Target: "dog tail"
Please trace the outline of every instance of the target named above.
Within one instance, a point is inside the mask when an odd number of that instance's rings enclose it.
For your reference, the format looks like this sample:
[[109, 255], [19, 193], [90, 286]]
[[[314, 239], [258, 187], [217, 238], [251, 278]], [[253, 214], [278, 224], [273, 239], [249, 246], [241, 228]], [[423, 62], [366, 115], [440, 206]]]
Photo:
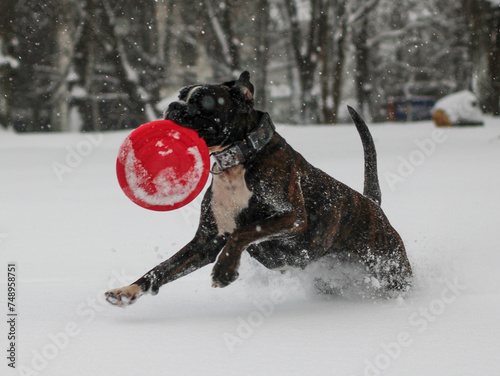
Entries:
[[377, 156], [373, 139], [365, 122], [355, 110], [351, 107], [347, 106], [350, 114], [355, 124], [363, 145], [365, 162], [364, 179], [364, 188], [363, 195], [371, 199], [381, 205], [381, 192], [378, 178], [377, 165]]

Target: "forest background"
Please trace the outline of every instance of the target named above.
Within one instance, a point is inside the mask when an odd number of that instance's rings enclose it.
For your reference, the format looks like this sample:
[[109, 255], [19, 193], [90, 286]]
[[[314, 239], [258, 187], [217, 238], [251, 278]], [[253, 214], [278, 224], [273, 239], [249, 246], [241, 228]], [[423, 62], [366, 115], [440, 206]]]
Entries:
[[97, 131], [134, 128], [147, 121], [160, 118], [166, 104], [173, 100], [180, 87], [199, 82], [221, 82], [232, 78], [245, 69], [250, 71], [257, 90], [256, 107], [270, 112], [276, 121], [301, 124], [337, 123], [345, 120], [344, 101], [359, 108], [371, 122], [390, 120], [389, 104], [422, 100], [436, 100], [452, 92], [469, 89], [477, 95], [482, 112], [500, 116], [500, 0], [254, 0], [0, 0], [0, 125], [20, 131]]

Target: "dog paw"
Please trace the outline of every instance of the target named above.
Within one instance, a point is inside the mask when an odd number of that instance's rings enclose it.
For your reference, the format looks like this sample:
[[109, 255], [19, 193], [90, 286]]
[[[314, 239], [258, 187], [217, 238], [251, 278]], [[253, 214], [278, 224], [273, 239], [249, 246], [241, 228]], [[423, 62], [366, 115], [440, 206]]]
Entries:
[[137, 285], [132, 285], [110, 290], [105, 293], [106, 299], [108, 302], [116, 306], [122, 307], [133, 304], [139, 297], [143, 295], [142, 289]]
[[221, 287], [222, 288], [227, 286], [233, 282], [237, 279], [239, 275], [238, 271], [234, 270], [224, 270], [226, 271], [216, 270], [214, 267], [214, 271], [212, 273], [212, 287], [217, 288], [217, 287]]

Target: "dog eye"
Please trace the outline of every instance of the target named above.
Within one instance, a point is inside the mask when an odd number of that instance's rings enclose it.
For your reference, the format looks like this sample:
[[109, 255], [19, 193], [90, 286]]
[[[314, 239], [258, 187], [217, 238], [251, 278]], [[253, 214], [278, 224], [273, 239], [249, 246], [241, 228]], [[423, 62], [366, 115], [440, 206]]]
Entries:
[[217, 101], [219, 105], [222, 105], [220, 106], [224, 105], [225, 101], [225, 99], [221, 97], [219, 97]]
[[202, 98], [201, 103], [202, 107], [207, 110], [213, 110], [215, 107], [215, 101], [212, 97], [207, 95]]

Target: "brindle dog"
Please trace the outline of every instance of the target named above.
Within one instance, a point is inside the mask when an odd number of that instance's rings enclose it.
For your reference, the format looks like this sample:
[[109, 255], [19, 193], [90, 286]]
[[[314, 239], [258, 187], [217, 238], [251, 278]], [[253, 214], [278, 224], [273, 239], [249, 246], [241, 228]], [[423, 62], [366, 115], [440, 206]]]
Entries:
[[161, 286], [213, 262], [212, 282], [214, 287], [224, 287], [237, 280], [241, 255], [244, 250], [267, 268], [281, 270], [292, 267], [304, 268], [311, 263], [333, 254], [344, 260], [359, 262], [383, 290], [407, 291], [412, 273], [402, 240], [385, 215], [380, 206], [381, 198], [377, 174], [375, 146], [366, 124], [353, 109], [348, 108], [362, 140], [365, 157], [365, 171], [364, 194], [359, 193], [310, 164], [276, 132], [268, 114], [254, 109], [254, 89], [248, 72], [243, 72], [239, 79], [218, 85], [194, 85], [181, 90], [177, 101], [169, 105], [165, 118], [196, 131], [206, 142], [216, 162], [212, 168], [213, 180], [203, 199], [199, 227], [193, 239], [177, 253], [151, 270], [131, 285], [108, 291], [105, 296], [110, 303], [120, 306], [134, 303], [143, 293], [157, 294]]

